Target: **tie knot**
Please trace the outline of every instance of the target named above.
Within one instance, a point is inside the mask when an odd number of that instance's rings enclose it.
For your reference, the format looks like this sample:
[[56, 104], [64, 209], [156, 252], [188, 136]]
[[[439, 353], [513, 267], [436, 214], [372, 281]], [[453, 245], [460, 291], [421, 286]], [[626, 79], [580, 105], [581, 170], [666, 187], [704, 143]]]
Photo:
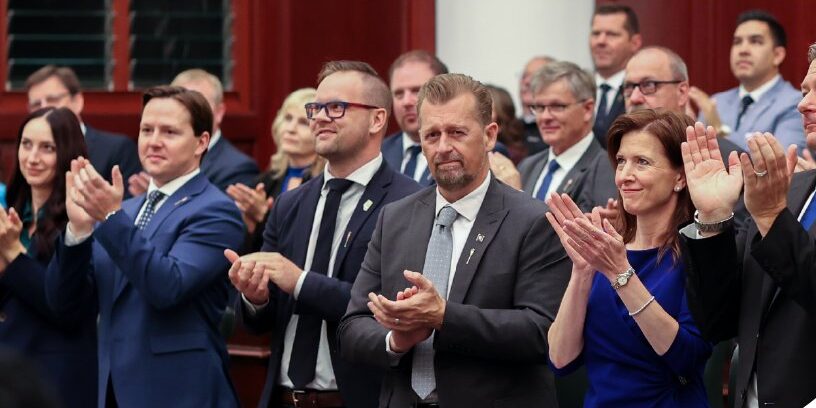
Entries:
[[409, 147], [408, 146], [408, 151], [412, 157], [414, 157], [418, 155], [421, 151], [421, 146], [419, 145], [413, 145]]
[[153, 204], [154, 204], [160, 200], [166, 195], [159, 190], [155, 190], [148, 194], [148, 203]]
[[437, 217], [436, 222], [437, 225], [440, 225], [446, 228], [449, 228], [457, 217], [459, 213], [452, 207], [446, 204], [440, 211]]
[[743, 107], [746, 107], [754, 103], [754, 99], [749, 95], [745, 95], [742, 99], [741, 102]]
[[605, 94], [606, 93], [613, 88], [608, 84], [606, 83], [602, 83], [600, 86], [601, 91]]
[[353, 183], [353, 181], [346, 179], [338, 178], [335, 178], [328, 180], [327, 185], [330, 191], [335, 191], [340, 193], [344, 193]]
[[551, 173], [555, 171], [560, 168], [560, 167], [557, 161], [555, 160], [551, 160], [548, 165], [548, 172]]

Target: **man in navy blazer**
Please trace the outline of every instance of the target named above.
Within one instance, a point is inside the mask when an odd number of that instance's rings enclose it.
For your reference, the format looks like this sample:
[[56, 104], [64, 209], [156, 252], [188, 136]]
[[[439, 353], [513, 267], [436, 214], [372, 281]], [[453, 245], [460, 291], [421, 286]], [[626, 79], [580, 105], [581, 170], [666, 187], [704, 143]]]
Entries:
[[771, 132], [784, 147], [794, 143], [800, 150], [805, 147], [805, 138], [797, 105], [802, 97], [801, 92], [780, 76], [779, 68], [786, 56], [786, 34], [784, 28], [772, 15], [760, 10], [754, 10], [743, 13], [738, 17], [731, 47], [730, 62], [732, 72], [741, 85], [709, 97], [699, 89], [693, 88], [690, 95], [700, 109], [700, 119], [717, 129], [719, 136], [723, 136], [748, 152], [747, 137], [756, 132]]
[[423, 50], [414, 50], [400, 55], [392, 64], [389, 70], [390, 89], [393, 100], [393, 110], [394, 117], [401, 130], [387, 137], [382, 144], [382, 151], [385, 161], [396, 171], [402, 173], [418, 182], [422, 187], [434, 184], [425, 157], [421, 153], [418, 117], [416, 109], [417, 95], [422, 85], [434, 76], [449, 72], [445, 64], [432, 54]]
[[27, 79], [25, 85], [28, 98], [28, 110], [32, 111], [46, 107], [66, 107], [71, 109], [80, 121], [88, 149], [88, 155], [92, 165], [109, 181], [113, 167], [118, 165], [123, 175], [126, 179], [132, 175], [138, 173], [141, 169], [135, 143], [126, 136], [102, 131], [94, 128], [82, 122], [81, 115], [84, 105], [84, 98], [79, 80], [74, 71], [69, 67], [59, 67], [52, 65], [47, 65], [32, 73]]
[[238, 407], [238, 401], [228, 375], [226, 346], [217, 328], [226, 306], [229, 286], [222, 251], [240, 245], [243, 239], [243, 228], [239, 212], [232, 202], [208, 181], [199, 170], [200, 159], [206, 150], [212, 125], [212, 113], [202, 94], [177, 87], [162, 86], [146, 90], [139, 137], [139, 154], [145, 170], [151, 177], [148, 194], [122, 202], [124, 186], [122, 173], [115, 167], [112, 176], [113, 184], [107, 183], [86, 159], [75, 160], [65, 180], [70, 195], [66, 201], [69, 223], [49, 268], [47, 286], [49, 303], [56, 313], [69, 317], [88, 302], [96, 302], [99, 309], [98, 332], [99, 389], [98, 407], [137, 407], [160, 406], [187, 407]]
[[[341, 359], [337, 351], [336, 329], [350, 299], [350, 291], [366, 252], [379, 212], [384, 205], [418, 191], [420, 186], [385, 164], [379, 146], [386, 129], [391, 102], [390, 91], [369, 64], [353, 61], [334, 61], [326, 64], [320, 74], [315, 102], [308, 104], [306, 110], [316, 142], [315, 150], [328, 161], [323, 175], [279, 196], [266, 225], [262, 252], [246, 255], [239, 259], [233, 251], [227, 255], [233, 263], [229, 276], [237, 289], [243, 294], [240, 311], [243, 323], [254, 332], [273, 332], [273, 338], [267, 376], [259, 407], [298, 406], [341, 407], [376, 407], [383, 370], [363, 364], [353, 364]], [[334, 186], [344, 182], [346, 191], [335, 192]]]

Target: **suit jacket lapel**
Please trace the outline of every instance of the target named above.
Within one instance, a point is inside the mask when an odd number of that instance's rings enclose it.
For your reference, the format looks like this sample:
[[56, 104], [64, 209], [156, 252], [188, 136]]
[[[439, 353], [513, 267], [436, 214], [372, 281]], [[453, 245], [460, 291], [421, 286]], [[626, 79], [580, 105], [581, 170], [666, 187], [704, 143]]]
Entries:
[[[314, 221], [315, 213], [324, 183], [324, 176], [321, 174], [311, 182], [302, 186], [308, 189], [301, 198], [294, 224], [295, 228], [290, 229], [295, 234], [290, 242], [292, 257], [290, 260], [301, 268], [304, 268], [312, 228]], [[280, 242], [282, 237], [278, 237]]]
[[[775, 102], [776, 98], [776, 85], [771, 89], [762, 97], [746, 110], [746, 112], [742, 119], [742, 123], [740, 123], [740, 132], [739, 136], [743, 138], [746, 133], [750, 132], [764, 130], [756, 128], [756, 123]], [[738, 102], [737, 117], [742, 107], [741, 98]], [[781, 82], [781, 79], [777, 84], [778, 86]]]
[[[122, 209], [131, 221], [134, 224], [138, 215], [139, 211], [146, 201], [146, 195], [142, 195], [142, 196], [123, 202]], [[112, 291], [114, 300], [119, 296], [126, 285], [126, 282], [123, 271], [120, 271], [117, 267], [108, 272], [103, 273], [113, 273], [113, 279], [109, 280], [112, 284]], [[99, 274], [101, 271], [97, 271]]]
[[529, 173], [528, 180], [524, 180], [524, 185], [529, 187], [529, 192], [532, 193], [539, 178], [547, 165], [549, 156], [549, 147], [541, 152], [543, 159], [533, 165], [532, 171]]
[[495, 179], [491, 179], [485, 198], [475, 220], [458, 261], [454, 278], [449, 291], [448, 301], [462, 304], [487, 246], [488, 248], [508, 211], [504, 207], [502, 194], [498, 191], [499, 185]]
[[348, 252], [348, 248], [357, 240], [358, 232], [376, 210], [381, 203], [386, 194], [388, 185], [390, 185], [392, 177], [394, 173], [388, 170], [388, 165], [384, 160], [380, 167], [366, 187], [356, 207], [348, 224], [335, 257], [334, 265], [333, 276], [339, 279], [339, 270]]
[[[423, 192], [414, 203], [412, 211], [409, 218], [405, 221], [406, 227], [404, 237], [407, 237], [404, 243], [405, 250], [403, 254], [402, 264], [406, 270], [423, 273], [425, 257], [427, 250], [435, 218], [435, 208], [436, 188], [430, 188], [423, 191]], [[397, 281], [401, 286], [396, 290], [401, 290], [405, 288], [408, 283], [400, 273]]]
[[601, 147], [597, 140], [593, 138], [589, 146], [570, 171], [565, 176], [562, 182], [556, 191], [560, 193], [565, 193], [572, 196], [571, 192], [575, 190], [579, 186], [589, 167], [597, 155]]

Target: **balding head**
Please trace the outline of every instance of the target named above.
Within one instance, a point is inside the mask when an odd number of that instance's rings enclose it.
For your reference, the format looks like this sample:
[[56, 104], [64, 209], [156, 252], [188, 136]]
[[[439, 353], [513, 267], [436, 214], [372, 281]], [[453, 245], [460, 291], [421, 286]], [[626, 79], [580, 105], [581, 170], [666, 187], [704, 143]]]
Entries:
[[[624, 93], [627, 112], [648, 108], [654, 109], [661, 108], [684, 114], [688, 101], [689, 84], [686, 64], [676, 53], [667, 48], [654, 46], [645, 48], [639, 51], [631, 58], [626, 67], [626, 76], [624, 82]], [[650, 82], [656, 82], [654, 93], [644, 94], [643, 88], [648, 87]], [[636, 83], [638, 87], [633, 87]], [[647, 88], [647, 93], [651, 91]]]

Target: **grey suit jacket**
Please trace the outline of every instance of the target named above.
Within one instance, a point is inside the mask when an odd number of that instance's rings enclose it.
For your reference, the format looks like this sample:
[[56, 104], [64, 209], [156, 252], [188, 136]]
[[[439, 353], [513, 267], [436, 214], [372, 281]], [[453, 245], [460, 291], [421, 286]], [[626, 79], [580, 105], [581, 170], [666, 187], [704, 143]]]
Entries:
[[713, 95], [722, 123], [727, 124], [733, 131], [727, 138], [744, 150], [748, 151], [747, 142], [745, 136], [754, 132], [771, 132], [777, 137], [782, 145], [786, 147], [791, 144], [796, 144], [800, 150], [805, 147], [805, 137], [801, 117], [797, 109], [797, 105], [802, 98], [801, 93], [788, 82], [781, 79], [758, 100], [748, 107], [740, 123], [739, 128], [735, 128], [737, 117], [741, 108], [741, 100], [738, 87]]
[[[459, 260], [449, 293], [442, 329], [436, 332], [434, 341], [435, 357], [434, 363], [439, 403], [445, 407], [552, 407], [556, 405], [552, 374], [547, 367], [548, 352], [547, 333], [556, 313], [570, 275], [571, 265], [557, 237], [544, 216], [546, 205], [493, 179], [490, 185]], [[410, 284], [403, 277], [403, 270], [421, 271], [434, 220], [436, 189], [426, 189], [382, 208], [363, 264], [352, 288], [350, 304], [338, 330], [338, 345], [343, 356], [351, 361], [362, 362], [388, 368], [379, 399], [380, 407], [412, 407], [418, 398], [410, 386], [412, 353], [405, 354], [396, 366], [392, 366], [385, 345], [387, 330], [377, 323], [366, 305], [368, 292], [378, 293], [390, 299]]]
[[[614, 170], [609, 162], [605, 151], [597, 141], [593, 140], [588, 148], [575, 165], [568, 173], [555, 192], [568, 194], [584, 212], [589, 212], [594, 206], [605, 206], [609, 198], [617, 199], [618, 195], [614, 180]], [[521, 175], [523, 191], [532, 196], [538, 179], [547, 166], [549, 152], [549, 148], [523, 160], [519, 165], [518, 169]]]

